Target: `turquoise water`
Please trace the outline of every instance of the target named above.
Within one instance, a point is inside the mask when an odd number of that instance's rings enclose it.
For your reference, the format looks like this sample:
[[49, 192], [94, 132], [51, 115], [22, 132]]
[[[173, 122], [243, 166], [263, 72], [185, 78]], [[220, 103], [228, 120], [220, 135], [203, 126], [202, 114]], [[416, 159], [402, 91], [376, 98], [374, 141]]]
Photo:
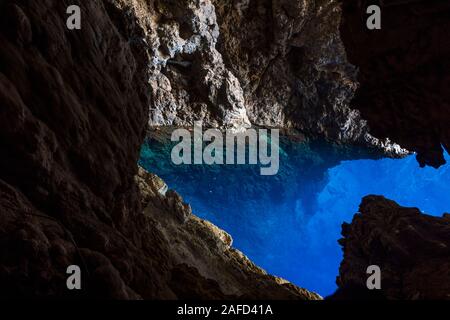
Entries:
[[[172, 165], [170, 157], [170, 144], [148, 139], [142, 148], [140, 164], [148, 170], [159, 175], [191, 205], [195, 214], [212, 222], [231, 234], [234, 240], [233, 245], [270, 273], [284, 278], [300, 286], [317, 292], [323, 296], [333, 293], [336, 288], [335, 280], [342, 257], [341, 247], [337, 243], [343, 222], [350, 222], [363, 196], [370, 194], [379, 194], [396, 201], [401, 205], [416, 207], [431, 215], [439, 215], [450, 210], [450, 170], [448, 164], [439, 169], [419, 168], [414, 156], [401, 159], [366, 160], [378, 157], [356, 148], [340, 147], [322, 142], [296, 143], [285, 140], [281, 143], [280, 170], [276, 176], [260, 176], [258, 166], [236, 165]], [[445, 160], [450, 161], [448, 154]]]

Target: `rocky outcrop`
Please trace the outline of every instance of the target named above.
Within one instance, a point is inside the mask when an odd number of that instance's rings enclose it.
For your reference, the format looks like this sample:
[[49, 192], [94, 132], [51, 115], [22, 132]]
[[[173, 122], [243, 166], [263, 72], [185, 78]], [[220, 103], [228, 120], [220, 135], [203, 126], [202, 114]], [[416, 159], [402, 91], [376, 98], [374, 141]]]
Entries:
[[[82, 30], [67, 30], [66, 24], [68, 1], [2, 0], [0, 4], [0, 140], [2, 147], [0, 167], [0, 297], [28, 297], [148, 299], [197, 298], [319, 299], [316, 295], [264, 272], [231, 246], [231, 237], [211, 224], [194, 216], [190, 209], [174, 191], [168, 191], [160, 179], [137, 168], [138, 154], [148, 125], [189, 125], [198, 119], [213, 127], [229, 127], [239, 130], [252, 124], [296, 129], [310, 137], [319, 136], [345, 143], [358, 143], [375, 147], [391, 155], [403, 155], [406, 151], [386, 139], [380, 140], [372, 136], [372, 128], [382, 136], [393, 138], [418, 151], [421, 162], [436, 165], [436, 143], [443, 142], [447, 146], [445, 123], [446, 106], [439, 95], [445, 87], [445, 72], [434, 78], [441, 49], [433, 52], [422, 64], [432, 69], [424, 68], [423, 84], [435, 97], [426, 102], [429, 107], [436, 98], [442, 111], [415, 111], [408, 104], [400, 107], [430, 122], [418, 122], [411, 129], [433, 126], [432, 134], [414, 135], [415, 143], [398, 133], [410, 124], [384, 130], [373, 114], [357, 104], [363, 115], [348, 106], [356, 88], [356, 69], [348, 63], [338, 31], [340, 9], [336, 0], [261, 1], [169, 0], [74, 0], [69, 3], [82, 9]], [[408, 270], [399, 289], [386, 290], [385, 297], [439, 297], [446, 289], [445, 282], [436, 283], [438, 290], [431, 292], [427, 283], [410, 281], [433, 267], [448, 267], [448, 239], [441, 231], [447, 230], [447, 221], [406, 213], [404, 218], [424, 226], [423, 246], [417, 257], [436, 259], [423, 266], [408, 250], [409, 234], [420, 235], [423, 230], [406, 227], [385, 240], [380, 230], [369, 238], [382, 238], [387, 248], [398, 249], [403, 258], [398, 263], [385, 256], [387, 275], [392, 275], [391, 283], [398, 284], [400, 271]], [[66, 286], [66, 267], [74, 264], [80, 266], [82, 273], [82, 291], [69, 291]], [[342, 287], [353, 286], [353, 269], [344, 262], [340, 280]], [[365, 66], [364, 62], [354, 63], [362, 69], [362, 92], [372, 84], [364, 79]], [[353, 242], [346, 240], [345, 246], [351, 261]], [[382, 217], [386, 210], [378, 205], [375, 210]], [[392, 239], [399, 238], [401, 246], [390, 245]], [[430, 17], [439, 17], [433, 6]], [[361, 226], [361, 240], [367, 235]], [[431, 275], [431, 284], [439, 280]], [[439, 40], [441, 34], [432, 27]]]
[[262, 1], [216, 1], [216, 10], [219, 20], [221, 35], [219, 39], [219, 47], [227, 64], [240, 81], [244, 90], [249, 117], [252, 123], [261, 126], [284, 127], [293, 127], [303, 131], [310, 135], [321, 135], [333, 139], [345, 141], [355, 140], [362, 135], [364, 124], [356, 112], [349, 110], [347, 106], [357, 85], [355, 81], [356, 71], [347, 61], [338, 30], [340, 15], [340, 7], [336, 1], [274, 1], [264, 0]]
[[[339, 288], [332, 298], [339, 299], [389, 299], [393, 300], [432, 299], [450, 299], [450, 214], [445, 214], [441, 217], [435, 217], [424, 214], [418, 208], [405, 208], [392, 201], [380, 196], [369, 196], [364, 198], [351, 224], [343, 224], [342, 229], [343, 238], [339, 241], [343, 247], [344, 257], [340, 267], [340, 274], [337, 280]], [[367, 290], [366, 281], [369, 276], [365, 271], [369, 265], [378, 265], [381, 270], [381, 290]]]
[[208, 0], [164, 0], [147, 1], [147, 14], [148, 48], [152, 56], [151, 64], [152, 74], [150, 81], [153, 103], [150, 109], [150, 125], [191, 125], [195, 121], [200, 120], [212, 127], [225, 127], [240, 130], [250, 125], [247, 115], [242, 89], [238, 80], [225, 66], [221, 55], [216, 48], [219, 32], [214, 5]]
[[[351, 105], [360, 111], [362, 118], [366, 119], [373, 135], [381, 138], [388, 137], [407, 149], [417, 152], [417, 159], [421, 166], [428, 165], [437, 167], [445, 163], [442, 150], [450, 150], [450, 75], [450, 39], [447, 34], [450, 27], [450, 2], [445, 0], [417, 1], [377, 1], [347, 0], [343, 2], [343, 18], [341, 28], [341, 35], [345, 45], [349, 61], [359, 69], [358, 80], [360, 87]], [[365, 26], [366, 8], [371, 3], [381, 3], [382, 17], [382, 30], [369, 31]]]
[[408, 152], [388, 139], [380, 140], [371, 135], [366, 122], [356, 109], [350, 109], [349, 104], [357, 87], [355, 68], [347, 62], [345, 50], [339, 35], [340, 5], [337, 0], [256, 0], [244, 1], [185, 0], [181, 1], [150, 1], [148, 21], [149, 45], [153, 57], [152, 66], [154, 73], [151, 82], [153, 102], [150, 112], [150, 125], [192, 125], [195, 120], [202, 120], [207, 127], [230, 127], [238, 130], [252, 125], [296, 129], [310, 137], [319, 137], [345, 143], [355, 143], [373, 147], [391, 156], [402, 156]]
[[[167, 191], [161, 180], [141, 170], [138, 177], [137, 163], [148, 120], [148, 108], [152, 100], [149, 84], [155, 75], [150, 67], [153, 56], [144, 41], [147, 37], [144, 18], [147, 12], [147, 1], [104, 0], [70, 1], [82, 7], [82, 29], [69, 31], [66, 27], [67, 1], [4, 0], [0, 2], [0, 138], [2, 148], [0, 163], [0, 297], [159, 299], [195, 297], [212, 299], [238, 297], [272, 299], [317, 299], [317, 295], [296, 287], [283, 280], [268, 275], [231, 247], [231, 238], [224, 232], [192, 215], [189, 208], [175, 192]], [[77, 265], [81, 268], [82, 290], [68, 290], [66, 286], [68, 265]]]
[[165, 255], [162, 260], [170, 265], [170, 278], [168, 283], [171, 291], [179, 298], [215, 299], [219, 298], [228, 299], [236, 298], [249, 299], [293, 299], [312, 300], [321, 299], [318, 295], [295, 286], [283, 279], [269, 275], [265, 271], [258, 267], [239, 251], [233, 248], [231, 236], [207, 221], [201, 219], [192, 214], [190, 206], [184, 203], [179, 195], [175, 192], [170, 190], [164, 196], [159, 192], [160, 188], [155, 187], [160, 179], [156, 176], [140, 169], [137, 178], [142, 191], [143, 197], [149, 199], [145, 204], [144, 214], [158, 235], [158, 245], [160, 253]]

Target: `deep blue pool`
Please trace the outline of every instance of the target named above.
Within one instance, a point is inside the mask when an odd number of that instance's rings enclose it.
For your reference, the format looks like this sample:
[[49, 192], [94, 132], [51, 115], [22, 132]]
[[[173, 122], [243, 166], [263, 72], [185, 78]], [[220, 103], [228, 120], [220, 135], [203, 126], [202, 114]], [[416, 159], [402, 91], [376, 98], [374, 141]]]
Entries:
[[[370, 194], [379, 194], [396, 201], [401, 205], [417, 207], [429, 214], [438, 215], [450, 211], [450, 170], [448, 165], [437, 170], [432, 168], [419, 168], [414, 156], [401, 159], [363, 160], [378, 157], [356, 148], [340, 147], [321, 142], [305, 143], [283, 141], [280, 159], [280, 172], [275, 176], [259, 176], [259, 167], [252, 166], [214, 165], [172, 165], [170, 157], [170, 143], [164, 143], [149, 138], [142, 148], [140, 164], [148, 170], [159, 175], [191, 205], [195, 214], [214, 223], [231, 234], [234, 240], [233, 245], [270, 273], [284, 278], [300, 286], [317, 292], [323, 296], [333, 293], [336, 288], [335, 281], [342, 256], [341, 249], [337, 242], [340, 237], [341, 225], [344, 221], [350, 222], [363, 196]], [[450, 161], [448, 154], [445, 160]]]

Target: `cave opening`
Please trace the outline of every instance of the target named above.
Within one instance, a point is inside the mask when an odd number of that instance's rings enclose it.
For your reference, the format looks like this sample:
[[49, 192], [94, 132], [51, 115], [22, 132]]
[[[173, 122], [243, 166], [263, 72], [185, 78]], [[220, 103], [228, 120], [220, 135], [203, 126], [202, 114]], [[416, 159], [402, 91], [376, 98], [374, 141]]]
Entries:
[[[260, 176], [258, 167], [247, 165], [176, 165], [171, 162], [170, 152], [174, 143], [156, 131], [150, 133], [142, 147], [139, 165], [163, 178], [170, 188], [176, 190], [192, 208], [194, 214], [213, 223], [228, 232], [233, 238], [233, 245], [269, 273], [283, 278], [299, 286], [316, 292], [325, 297], [333, 293], [337, 288], [335, 282], [342, 256], [341, 248], [337, 241], [340, 237], [342, 222], [350, 222], [364, 196], [371, 194], [381, 195], [396, 201], [402, 206], [417, 207], [427, 214], [440, 215], [450, 208], [450, 187], [447, 183], [450, 177], [449, 165], [436, 169], [428, 167], [421, 169], [413, 155], [400, 159], [384, 158], [375, 151], [351, 146], [342, 146], [323, 141], [298, 141], [286, 136], [280, 137], [280, 168], [278, 174], [273, 176]], [[450, 157], [446, 154], [446, 160], [450, 162]]]

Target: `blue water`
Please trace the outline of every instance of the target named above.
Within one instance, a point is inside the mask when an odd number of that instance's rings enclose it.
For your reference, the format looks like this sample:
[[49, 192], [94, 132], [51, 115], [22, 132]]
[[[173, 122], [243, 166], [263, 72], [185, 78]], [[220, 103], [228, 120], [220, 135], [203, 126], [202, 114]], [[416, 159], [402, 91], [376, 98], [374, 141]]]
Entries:
[[[323, 143], [282, 143], [279, 174], [275, 176], [260, 176], [258, 166], [207, 165], [173, 165], [170, 160], [170, 147], [150, 138], [142, 148], [140, 165], [160, 176], [191, 205], [195, 214], [214, 223], [231, 234], [234, 240], [233, 245], [270, 273], [284, 278], [296, 284], [325, 296], [333, 293], [336, 288], [335, 280], [342, 257], [341, 247], [337, 243], [343, 222], [350, 222], [363, 197], [370, 194], [384, 195], [404, 206], [417, 207], [430, 215], [439, 215], [450, 210], [450, 173], [449, 164], [438, 169], [428, 168], [419, 168], [414, 156], [396, 160], [390, 159], [366, 160], [377, 156], [367, 154], [359, 149], [345, 148]], [[446, 160], [450, 162], [450, 157], [446, 154]]]

